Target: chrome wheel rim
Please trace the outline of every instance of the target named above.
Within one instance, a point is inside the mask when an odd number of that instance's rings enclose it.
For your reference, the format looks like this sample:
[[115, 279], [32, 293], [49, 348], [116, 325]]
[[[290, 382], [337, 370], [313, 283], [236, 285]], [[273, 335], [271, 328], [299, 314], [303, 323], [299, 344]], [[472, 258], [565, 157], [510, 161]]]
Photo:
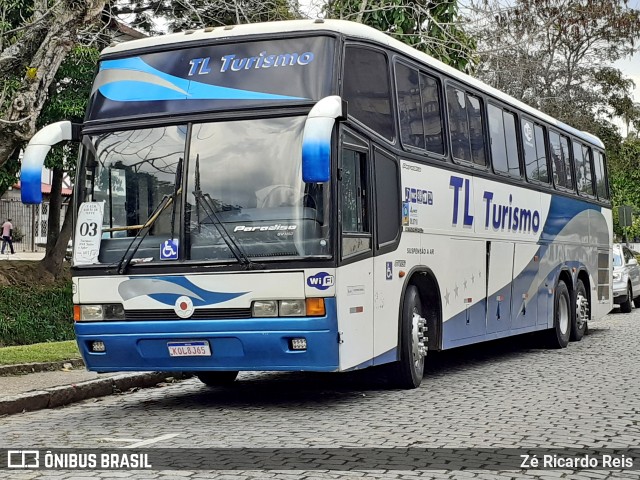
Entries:
[[586, 297], [580, 293], [577, 295], [576, 306], [576, 325], [579, 330], [582, 330], [586, 324], [589, 318], [589, 303]]
[[423, 361], [427, 353], [426, 340], [427, 342], [426, 331], [426, 321], [419, 313], [417, 307], [414, 306], [412, 313], [412, 343], [411, 347], [412, 355], [412, 361], [414, 368], [418, 372], [422, 370], [424, 364]]

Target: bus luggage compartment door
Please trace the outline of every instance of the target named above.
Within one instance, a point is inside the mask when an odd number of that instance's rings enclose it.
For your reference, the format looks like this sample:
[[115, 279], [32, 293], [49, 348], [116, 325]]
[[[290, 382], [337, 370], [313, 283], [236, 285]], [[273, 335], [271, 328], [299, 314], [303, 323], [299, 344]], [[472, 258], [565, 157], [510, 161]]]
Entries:
[[487, 334], [508, 331], [511, 327], [511, 311], [512, 281], [514, 250], [514, 244], [510, 242], [488, 241], [487, 246], [487, 328], [486, 330]]

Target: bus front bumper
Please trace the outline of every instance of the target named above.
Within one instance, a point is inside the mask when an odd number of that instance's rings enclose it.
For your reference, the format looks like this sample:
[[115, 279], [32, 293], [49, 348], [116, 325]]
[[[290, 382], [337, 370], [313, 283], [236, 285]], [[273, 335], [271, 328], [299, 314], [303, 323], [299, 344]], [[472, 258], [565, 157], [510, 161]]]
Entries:
[[[92, 322], [77, 322], [75, 328], [78, 344], [87, 368], [92, 371], [103, 372], [128, 371], [226, 371], [230, 370], [251, 371], [335, 371], [339, 369], [338, 337], [335, 298], [328, 298], [324, 300], [327, 314], [323, 317], [257, 318], [246, 319], [127, 321]], [[207, 342], [211, 352], [211, 356], [169, 356], [169, 344], [179, 342], [203, 342]], [[291, 350], [291, 340], [295, 338], [305, 338], [307, 346], [306, 350]], [[104, 342], [105, 352], [94, 352], [91, 347], [95, 341]]]

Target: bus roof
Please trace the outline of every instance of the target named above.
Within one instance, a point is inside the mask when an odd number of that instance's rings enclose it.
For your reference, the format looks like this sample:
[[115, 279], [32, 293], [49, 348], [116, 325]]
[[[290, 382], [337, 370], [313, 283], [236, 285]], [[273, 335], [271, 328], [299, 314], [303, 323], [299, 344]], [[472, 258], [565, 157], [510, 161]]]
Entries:
[[128, 51], [150, 49], [165, 46], [175, 46], [180, 44], [207, 43], [245, 36], [268, 34], [280, 34], [304, 32], [333, 32], [369, 41], [393, 48], [420, 62], [428, 65], [451, 77], [469, 85], [548, 123], [556, 126], [582, 139], [602, 148], [605, 146], [599, 138], [589, 133], [578, 130], [496, 89], [473, 77], [457, 70], [369, 26], [344, 20], [292, 20], [283, 21], [212, 27], [152, 37], [120, 43], [103, 50], [102, 55], [124, 54]]

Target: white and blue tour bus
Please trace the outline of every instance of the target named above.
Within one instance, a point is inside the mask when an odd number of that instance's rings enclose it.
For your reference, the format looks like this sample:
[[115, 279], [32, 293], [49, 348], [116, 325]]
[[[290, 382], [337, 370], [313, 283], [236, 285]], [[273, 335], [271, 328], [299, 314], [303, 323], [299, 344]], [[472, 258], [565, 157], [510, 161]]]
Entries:
[[346, 371], [386, 364], [391, 380], [401, 388], [416, 388], [422, 380], [426, 353], [536, 331], [556, 348], [581, 339], [589, 322], [611, 311], [612, 219], [603, 144], [598, 138], [564, 124], [369, 27], [344, 21], [305, 20], [209, 28], [116, 44], [102, 52], [84, 123], [59, 122], [39, 130], [26, 149], [21, 173], [23, 202], [40, 203], [40, 172], [50, 145], [71, 140], [82, 143], [75, 186], [73, 280], [75, 332], [87, 368], [94, 371], [192, 371], [209, 386], [233, 382], [239, 371]]

